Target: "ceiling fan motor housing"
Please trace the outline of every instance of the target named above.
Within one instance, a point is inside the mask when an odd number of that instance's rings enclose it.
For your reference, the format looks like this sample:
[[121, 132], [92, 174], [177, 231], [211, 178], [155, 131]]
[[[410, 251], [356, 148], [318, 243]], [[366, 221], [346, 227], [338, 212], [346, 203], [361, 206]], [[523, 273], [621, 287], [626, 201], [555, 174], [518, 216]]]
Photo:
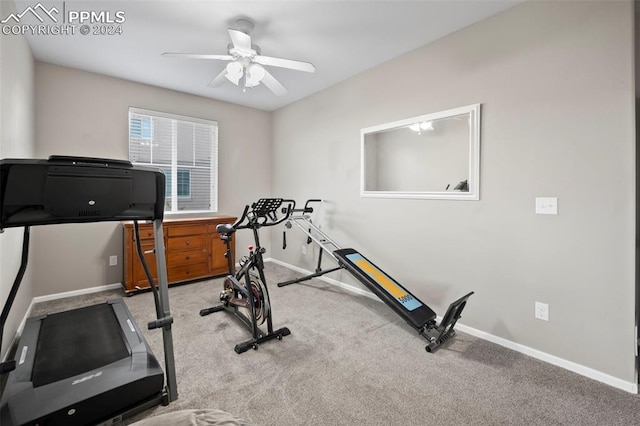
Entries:
[[251, 52], [247, 52], [240, 50], [236, 49], [233, 44], [234, 43], [229, 43], [228, 46], [228, 53], [233, 56], [242, 57], [247, 57], [251, 58], [262, 53], [260, 47], [254, 44], [251, 44]]
[[250, 32], [254, 29], [254, 23], [246, 19], [237, 19], [235, 22], [235, 28], [240, 31], [245, 33], [250, 36]]

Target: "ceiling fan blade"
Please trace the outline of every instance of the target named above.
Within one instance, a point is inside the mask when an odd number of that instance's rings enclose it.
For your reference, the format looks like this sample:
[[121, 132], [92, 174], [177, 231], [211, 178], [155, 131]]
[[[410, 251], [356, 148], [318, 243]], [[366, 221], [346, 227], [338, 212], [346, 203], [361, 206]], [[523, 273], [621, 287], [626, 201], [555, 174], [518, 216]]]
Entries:
[[314, 65], [308, 62], [297, 61], [293, 60], [258, 55], [253, 58], [253, 61], [262, 65], [272, 66], [291, 69], [301, 71], [313, 73], [315, 69]]
[[225, 60], [229, 61], [234, 59], [231, 55], [224, 55], [204, 54], [182, 53], [178, 53], [164, 52], [161, 56], [172, 57], [182, 58], [197, 59], [206, 59]]
[[241, 31], [232, 29], [228, 29], [229, 35], [233, 44], [234, 48], [240, 51], [250, 53], [252, 49], [251, 46], [251, 37], [247, 34]]
[[287, 89], [278, 81], [267, 71], [265, 69], [265, 74], [261, 82], [275, 94], [278, 96], [282, 96], [288, 93]]
[[208, 84], [208, 86], [213, 88], [218, 87], [224, 82], [227, 71], [225, 67], [214, 79], [212, 79]]

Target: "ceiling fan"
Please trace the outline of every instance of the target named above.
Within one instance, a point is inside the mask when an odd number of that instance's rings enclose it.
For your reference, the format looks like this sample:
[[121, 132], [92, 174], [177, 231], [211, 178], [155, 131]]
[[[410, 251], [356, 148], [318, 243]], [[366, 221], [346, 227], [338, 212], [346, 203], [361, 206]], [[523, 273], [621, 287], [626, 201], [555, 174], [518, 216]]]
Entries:
[[236, 24], [236, 29], [227, 29], [232, 42], [228, 47], [228, 55], [181, 53], [174, 53], [166, 52], [162, 56], [183, 58], [220, 60], [229, 62], [223, 70], [208, 85], [212, 87], [219, 87], [225, 79], [238, 86], [243, 86], [243, 92], [262, 83], [276, 95], [281, 96], [287, 94], [287, 89], [266, 70], [264, 66], [278, 67], [313, 73], [316, 69], [312, 63], [272, 57], [262, 55], [259, 47], [251, 43], [250, 31], [255, 27], [253, 23], [245, 19], [237, 19]]

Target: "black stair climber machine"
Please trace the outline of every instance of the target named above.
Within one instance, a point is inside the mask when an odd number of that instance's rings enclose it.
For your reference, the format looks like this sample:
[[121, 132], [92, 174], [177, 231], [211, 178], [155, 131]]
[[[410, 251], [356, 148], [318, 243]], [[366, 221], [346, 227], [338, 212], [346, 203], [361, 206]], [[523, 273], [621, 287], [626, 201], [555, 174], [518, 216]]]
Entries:
[[[287, 326], [273, 331], [271, 307], [267, 285], [264, 273], [263, 254], [267, 251], [260, 245], [259, 228], [277, 225], [287, 220], [289, 216], [295, 207], [295, 201], [278, 198], [263, 198], [252, 204], [246, 206], [241, 217], [233, 224], [219, 224], [216, 229], [227, 248], [225, 255], [227, 259], [230, 273], [224, 280], [223, 289], [220, 295], [220, 304], [200, 311], [201, 316], [224, 310], [235, 315], [252, 333], [252, 339], [238, 344], [234, 347], [235, 352], [239, 354], [251, 349], [257, 350], [260, 344], [273, 339], [280, 340], [291, 333]], [[239, 262], [240, 268], [235, 272], [231, 246], [232, 235], [239, 229], [252, 229], [255, 246], [250, 246], [248, 256], [243, 256]], [[282, 205], [282, 217], [278, 218], [277, 211]], [[266, 322], [267, 326], [266, 332], [259, 327]]]

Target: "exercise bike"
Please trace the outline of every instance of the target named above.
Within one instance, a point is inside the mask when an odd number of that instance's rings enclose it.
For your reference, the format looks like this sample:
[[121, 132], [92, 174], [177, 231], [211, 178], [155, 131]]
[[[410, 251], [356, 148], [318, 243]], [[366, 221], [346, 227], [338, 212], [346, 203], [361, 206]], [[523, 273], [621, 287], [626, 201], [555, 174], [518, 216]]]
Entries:
[[[226, 256], [228, 262], [229, 274], [224, 280], [220, 300], [221, 304], [200, 311], [200, 315], [204, 316], [224, 310], [236, 316], [246, 326], [251, 330], [253, 338], [247, 341], [236, 344], [234, 351], [239, 354], [251, 348], [257, 350], [261, 343], [274, 339], [280, 340], [291, 333], [287, 326], [274, 331], [272, 323], [270, 300], [264, 272], [263, 254], [267, 251], [260, 244], [258, 229], [262, 227], [273, 226], [281, 223], [288, 219], [295, 206], [295, 201], [278, 198], [265, 198], [246, 206], [241, 217], [233, 224], [220, 224], [215, 228], [226, 245]], [[231, 247], [232, 235], [239, 229], [252, 229], [254, 238], [255, 246], [249, 246], [249, 254], [239, 260], [239, 269], [235, 272]], [[267, 332], [262, 331], [259, 326], [267, 322]], [[281, 207], [282, 218], [278, 218], [277, 210]]]

